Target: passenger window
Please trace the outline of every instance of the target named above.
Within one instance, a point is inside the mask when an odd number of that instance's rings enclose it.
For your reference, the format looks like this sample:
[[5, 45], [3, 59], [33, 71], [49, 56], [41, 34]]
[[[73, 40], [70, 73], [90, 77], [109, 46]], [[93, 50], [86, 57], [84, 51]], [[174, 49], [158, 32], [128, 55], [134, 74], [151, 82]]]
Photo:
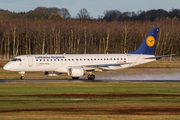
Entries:
[[70, 59], [67, 60], [70, 61]]
[[65, 60], [66, 62], [66, 59]]
[[119, 58], [116, 59], [119, 60]]
[[116, 58], [113, 59], [116, 60]]
[[122, 58], [121, 59], [122, 61]]
[[126, 60], [126, 58], [123, 59]]
[[46, 60], [49, 61], [49, 59]]
[[45, 61], [45, 59], [42, 60]]
[[97, 60], [95, 59], [94, 59], [95, 61]]
[[51, 60], [52, 62], [52, 59]]
[[91, 61], [93, 60], [92, 58]]
[[75, 60], [78, 61], [78, 59]]
[[63, 59], [60, 60], [63, 61]]
[[88, 59], [87, 59], [88, 61], [90, 60]]
[[112, 60], [112, 58], [109, 59]]
[[74, 59], [71, 60], [74, 61]]
[[105, 57], [104, 60], [106, 60]]
[[83, 60], [86, 61], [86, 59]]
[[109, 60], [108, 57], [107, 60]]
[[58, 60], [59, 62], [59, 59]]

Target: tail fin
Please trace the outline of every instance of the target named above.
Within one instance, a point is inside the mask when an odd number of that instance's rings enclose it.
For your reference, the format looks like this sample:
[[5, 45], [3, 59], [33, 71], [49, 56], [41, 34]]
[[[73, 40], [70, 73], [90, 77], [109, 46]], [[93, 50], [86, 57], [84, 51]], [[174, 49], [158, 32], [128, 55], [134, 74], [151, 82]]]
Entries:
[[146, 38], [142, 43], [138, 49], [129, 53], [130, 54], [144, 54], [153, 55], [154, 53], [156, 41], [159, 28], [153, 28], [150, 32]]

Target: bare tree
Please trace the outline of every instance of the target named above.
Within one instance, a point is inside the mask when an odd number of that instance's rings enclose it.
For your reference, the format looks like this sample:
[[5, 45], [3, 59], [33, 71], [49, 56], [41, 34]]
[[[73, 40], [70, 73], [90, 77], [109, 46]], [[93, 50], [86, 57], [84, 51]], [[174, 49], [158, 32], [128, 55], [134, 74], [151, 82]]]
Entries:
[[70, 18], [71, 16], [68, 10], [69, 9], [63, 8], [62, 8], [60, 12], [60, 13], [63, 19], [64, 18]]
[[79, 19], [83, 19], [81, 20], [86, 19], [90, 19], [90, 13], [84, 8], [82, 9], [81, 9], [77, 15], [78, 20]]

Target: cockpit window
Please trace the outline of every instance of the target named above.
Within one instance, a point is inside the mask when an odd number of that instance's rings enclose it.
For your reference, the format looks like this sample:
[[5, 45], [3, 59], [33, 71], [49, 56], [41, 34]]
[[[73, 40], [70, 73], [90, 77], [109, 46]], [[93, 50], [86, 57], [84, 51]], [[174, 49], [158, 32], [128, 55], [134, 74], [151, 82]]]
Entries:
[[10, 61], [21, 61], [21, 59], [19, 58], [15, 58]]

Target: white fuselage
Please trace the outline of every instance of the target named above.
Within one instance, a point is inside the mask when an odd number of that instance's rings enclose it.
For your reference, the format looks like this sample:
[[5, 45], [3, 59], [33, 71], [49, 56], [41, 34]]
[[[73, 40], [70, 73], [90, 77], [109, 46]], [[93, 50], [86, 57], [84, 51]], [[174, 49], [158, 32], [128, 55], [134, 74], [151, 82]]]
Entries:
[[[137, 65], [146, 63], [151, 62], [157, 60], [155, 59], [146, 59], [144, 58], [150, 57], [154, 57], [154, 55], [131, 54], [130, 54], [50, 54], [46, 55], [23, 55], [15, 57], [15, 59], [21, 59], [18, 61], [19, 60], [13, 61], [13, 60], [6, 64], [4, 67], [5, 70], [14, 71], [20, 71], [18, 72], [25, 71], [23, 72], [30, 71], [53, 71], [61, 73], [67, 73], [68, 69], [73, 67], [79, 67], [89, 65], [98, 65], [107, 64], [124, 63], [128, 63], [128, 64], [117, 66], [100, 67], [102, 68], [100, 69], [107, 70], [115, 70], [132, 67]], [[85, 69], [87, 70], [91, 70], [91, 67], [87, 68]]]

